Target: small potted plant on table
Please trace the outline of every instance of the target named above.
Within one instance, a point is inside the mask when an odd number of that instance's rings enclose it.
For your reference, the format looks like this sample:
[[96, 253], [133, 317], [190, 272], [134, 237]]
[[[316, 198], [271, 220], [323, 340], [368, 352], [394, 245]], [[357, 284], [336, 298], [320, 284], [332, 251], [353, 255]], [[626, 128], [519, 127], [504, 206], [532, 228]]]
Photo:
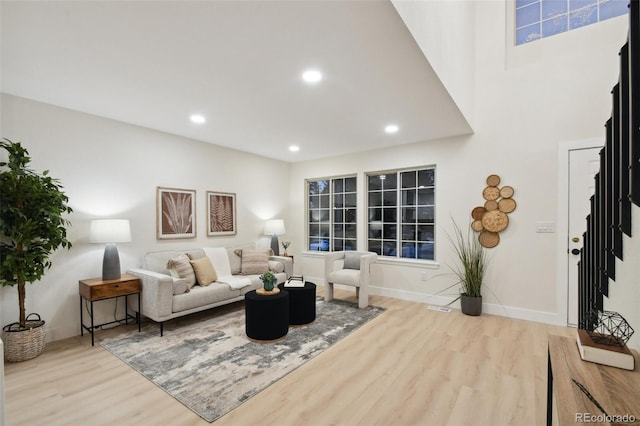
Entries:
[[275, 286], [277, 282], [277, 279], [273, 273], [269, 271], [267, 271], [259, 276], [263, 283], [263, 287], [265, 292], [270, 292], [274, 291]]

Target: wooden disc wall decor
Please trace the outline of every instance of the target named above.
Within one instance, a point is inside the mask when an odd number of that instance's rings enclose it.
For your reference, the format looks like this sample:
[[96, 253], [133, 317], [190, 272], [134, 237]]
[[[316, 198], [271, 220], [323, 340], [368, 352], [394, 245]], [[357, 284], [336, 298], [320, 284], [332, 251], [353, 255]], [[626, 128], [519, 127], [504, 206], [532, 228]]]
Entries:
[[486, 211], [487, 210], [483, 207], [476, 207], [472, 210], [471, 215], [474, 220], [481, 220]]
[[498, 206], [499, 210], [505, 213], [509, 213], [513, 212], [516, 208], [516, 202], [514, 199], [510, 198], [503, 198], [498, 202]]
[[486, 178], [486, 186], [482, 192], [482, 196], [486, 200], [483, 207], [479, 206], [474, 208], [471, 213], [473, 220], [471, 227], [473, 231], [479, 232], [478, 239], [481, 245], [486, 248], [492, 248], [499, 244], [500, 238], [498, 233], [506, 229], [509, 223], [509, 218], [507, 214], [513, 212], [516, 208], [516, 201], [512, 198], [515, 191], [513, 187], [509, 186], [498, 187], [502, 179], [498, 175], [492, 174]]
[[498, 245], [500, 238], [498, 233], [485, 230], [479, 233], [478, 239], [481, 245], [486, 248], [492, 248]]
[[484, 214], [482, 219], [482, 223], [485, 229], [492, 232], [499, 232], [505, 229], [508, 225], [509, 220], [507, 215], [503, 212], [497, 210], [495, 211], [490, 211]]
[[494, 200], [489, 200], [485, 202], [484, 207], [487, 211], [498, 210], [498, 202], [497, 202]]
[[500, 195], [500, 189], [494, 186], [488, 186], [483, 190], [482, 194], [486, 201], [487, 200], [494, 200], [498, 199]]
[[503, 198], [510, 198], [512, 197], [514, 193], [514, 189], [510, 186], [505, 186], [500, 189], [500, 196]]
[[471, 227], [474, 231], [479, 232], [484, 230], [484, 227], [481, 220], [476, 220], [472, 222]]
[[486, 184], [489, 186], [498, 186], [501, 180], [499, 176], [494, 174], [490, 175], [489, 175], [486, 180]]

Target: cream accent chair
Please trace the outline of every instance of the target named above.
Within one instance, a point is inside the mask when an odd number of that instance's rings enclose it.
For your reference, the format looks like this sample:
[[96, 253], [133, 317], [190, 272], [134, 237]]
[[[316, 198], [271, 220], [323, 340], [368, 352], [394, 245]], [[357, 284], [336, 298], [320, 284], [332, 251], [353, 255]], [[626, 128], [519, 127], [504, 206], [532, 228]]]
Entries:
[[325, 280], [325, 301], [333, 300], [333, 290], [334, 284], [353, 286], [356, 288], [356, 294], [359, 308], [364, 308], [368, 306], [368, 288], [370, 281], [370, 274], [371, 264], [377, 262], [377, 254], [372, 252], [344, 251], [327, 253], [324, 258]]

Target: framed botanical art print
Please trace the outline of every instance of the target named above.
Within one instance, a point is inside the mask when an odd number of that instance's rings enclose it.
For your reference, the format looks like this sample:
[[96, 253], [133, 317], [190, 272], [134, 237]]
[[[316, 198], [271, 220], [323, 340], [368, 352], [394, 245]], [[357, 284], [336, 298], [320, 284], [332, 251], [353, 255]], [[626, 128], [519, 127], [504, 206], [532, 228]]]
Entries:
[[157, 207], [157, 239], [196, 238], [196, 190], [157, 187], [156, 201]]
[[236, 224], [236, 194], [230, 193], [207, 191], [207, 205], [208, 217], [207, 221], [208, 231], [208, 236], [214, 236], [233, 235], [237, 233]]

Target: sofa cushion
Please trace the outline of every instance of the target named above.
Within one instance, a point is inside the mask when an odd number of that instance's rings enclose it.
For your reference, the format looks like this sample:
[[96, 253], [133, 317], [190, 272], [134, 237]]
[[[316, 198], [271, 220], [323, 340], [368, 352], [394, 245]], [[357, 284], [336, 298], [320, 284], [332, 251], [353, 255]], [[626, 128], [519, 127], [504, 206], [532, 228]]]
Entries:
[[360, 270], [350, 269], [342, 269], [331, 272], [327, 280], [332, 283], [342, 284], [354, 286], [359, 287], [360, 283]]
[[231, 289], [228, 285], [219, 282], [215, 282], [206, 287], [196, 286], [188, 293], [172, 296], [172, 312], [175, 313], [198, 308], [204, 306], [223, 302], [226, 300], [235, 298], [241, 295], [240, 290]]
[[201, 286], [206, 286], [213, 282], [217, 280], [217, 275], [215, 270], [209, 258], [205, 256], [195, 260], [191, 260], [190, 262], [193, 267], [195, 274], [197, 283]]
[[183, 294], [190, 291], [190, 289], [187, 284], [187, 279], [172, 277], [173, 283], [173, 294], [176, 295]]
[[196, 283], [196, 279], [194, 271], [189, 258], [186, 254], [181, 254], [174, 258], [168, 260], [167, 264], [167, 268], [172, 276], [178, 278], [182, 278], [186, 280], [186, 283], [189, 289]]
[[345, 254], [344, 260], [344, 264], [343, 268], [346, 269], [352, 269], [359, 270], [360, 268], [361, 253], [355, 253], [347, 251]]
[[261, 274], [269, 270], [269, 259], [270, 249], [242, 249], [242, 274]]
[[283, 263], [278, 261], [273, 261], [269, 260], [268, 262], [269, 270], [274, 273], [279, 273], [284, 272], [285, 268]]

